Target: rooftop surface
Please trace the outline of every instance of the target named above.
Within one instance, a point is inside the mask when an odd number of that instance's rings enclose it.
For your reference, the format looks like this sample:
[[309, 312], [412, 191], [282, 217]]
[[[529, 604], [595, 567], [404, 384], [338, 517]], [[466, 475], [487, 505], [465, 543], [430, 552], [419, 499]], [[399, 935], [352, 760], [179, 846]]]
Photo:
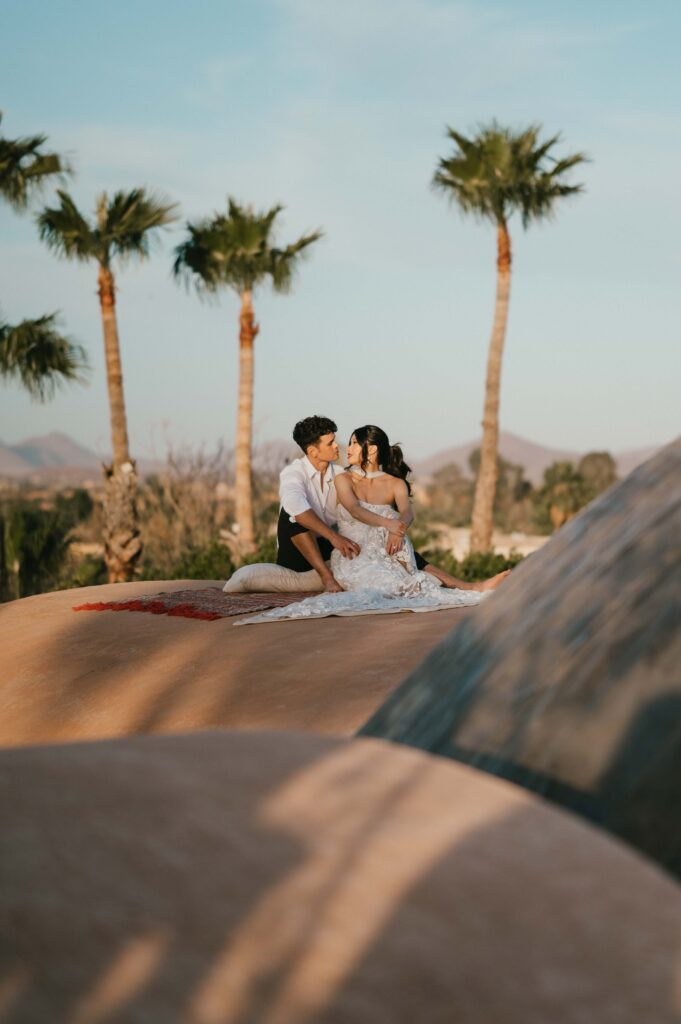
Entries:
[[469, 612], [461, 610], [264, 623], [237, 629], [235, 617], [211, 622], [131, 612], [74, 612], [72, 607], [87, 602], [127, 599], [167, 591], [214, 586], [216, 581], [157, 581], [103, 586], [56, 592], [28, 598], [0, 606], [0, 746], [6, 746], [183, 731], [210, 728], [307, 730], [325, 734], [352, 735], [426, 654]]

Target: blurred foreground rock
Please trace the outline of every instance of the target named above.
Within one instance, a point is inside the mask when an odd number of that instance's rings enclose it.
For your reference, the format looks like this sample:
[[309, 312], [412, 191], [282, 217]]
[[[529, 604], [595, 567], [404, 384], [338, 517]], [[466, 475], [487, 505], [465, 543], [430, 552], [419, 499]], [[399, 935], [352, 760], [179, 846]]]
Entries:
[[361, 734], [386, 738], [460, 760], [511, 780], [581, 814], [630, 842], [673, 872], [681, 876], [681, 443], [680, 439], [650, 459], [565, 526], [547, 546], [521, 564], [488, 603], [467, 618], [418, 666], [361, 730]]
[[0, 853], [0, 1017], [5, 1024], [50, 1021], [90, 1024], [112, 1021], [207, 1024], [342, 1022], [349, 1024], [563, 1024], [670, 1024], [681, 1017], [677, 984], [681, 950], [681, 889], [624, 846], [518, 788], [467, 767], [402, 747], [368, 740], [342, 741], [302, 734], [225, 732], [0, 751]]

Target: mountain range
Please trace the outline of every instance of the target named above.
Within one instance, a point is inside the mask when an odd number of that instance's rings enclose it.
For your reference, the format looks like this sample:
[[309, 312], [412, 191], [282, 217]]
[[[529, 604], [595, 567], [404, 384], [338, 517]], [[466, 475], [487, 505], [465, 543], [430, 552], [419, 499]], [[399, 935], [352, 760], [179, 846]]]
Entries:
[[[545, 469], [554, 462], [565, 461], [577, 463], [586, 452], [582, 451], [555, 449], [539, 445], [509, 432], [501, 432], [499, 439], [499, 453], [506, 460], [524, 467], [526, 479], [537, 485], [541, 483]], [[414, 462], [413, 467], [415, 474], [423, 481], [445, 466], [454, 464], [458, 466], [464, 474], [470, 476], [469, 459], [472, 452], [481, 445], [477, 439], [461, 446], [444, 449], [424, 459]], [[659, 445], [612, 454], [616, 464], [618, 476], [623, 477], [627, 475], [637, 466], [649, 458], [658, 450]]]
[[[0, 477], [7, 479], [25, 479], [35, 482], [75, 484], [91, 478], [98, 480], [103, 458], [63, 433], [54, 432], [44, 436], [30, 438], [15, 444], [7, 445], [0, 442]], [[509, 432], [501, 432], [499, 450], [503, 458], [524, 467], [526, 478], [536, 485], [541, 483], [544, 470], [552, 463], [558, 461], [577, 462], [584, 452], [555, 449], [534, 443]], [[479, 439], [459, 446], [444, 449], [426, 458], [412, 462], [415, 475], [422, 483], [446, 465], [456, 464], [464, 474], [471, 475], [468, 461], [472, 451], [479, 446]], [[291, 442], [273, 441], [258, 446], [254, 461], [256, 468], [277, 471], [298, 452]], [[656, 447], [648, 447], [613, 454], [619, 476], [625, 476], [636, 466], [654, 454]], [[140, 459], [138, 465], [141, 476], [147, 475], [162, 467], [159, 461]]]

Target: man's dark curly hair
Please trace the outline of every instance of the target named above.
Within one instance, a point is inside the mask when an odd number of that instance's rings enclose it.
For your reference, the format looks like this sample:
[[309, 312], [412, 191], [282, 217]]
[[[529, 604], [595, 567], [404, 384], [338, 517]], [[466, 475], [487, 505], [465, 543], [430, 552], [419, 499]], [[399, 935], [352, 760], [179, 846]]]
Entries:
[[296, 423], [293, 432], [293, 439], [306, 454], [309, 446], [317, 444], [322, 436], [329, 433], [337, 433], [337, 426], [330, 418], [321, 416], [315, 415], [306, 418]]

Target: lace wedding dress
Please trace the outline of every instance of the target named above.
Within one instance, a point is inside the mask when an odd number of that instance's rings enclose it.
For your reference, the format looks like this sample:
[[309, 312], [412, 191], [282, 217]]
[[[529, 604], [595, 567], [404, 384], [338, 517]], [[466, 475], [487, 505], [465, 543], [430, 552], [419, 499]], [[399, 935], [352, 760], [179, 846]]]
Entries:
[[[356, 520], [338, 503], [338, 528], [340, 533], [356, 542], [361, 548], [360, 554], [352, 559], [344, 558], [335, 548], [331, 555], [330, 568], [337, 581], [345, 590], [341, 593], [325, 593], [313, 596], [288, 606], [273, 609], [240, 621], [236, 625], [286, 619], [320, 618], [334, 615], [345, 616], [406, 611], [420, 612], [476, 605], [488, 595], [484, 592], [444, 588], [439, 581], [429, 573], [417, 570], [411, 541], [405, 536], [402, 548], [395, 556], [386, 552], [388, 529], [366, 525]], [[385, 518], [398, 518], [398, 512], [390, 506], [359, 502], [363, 507]]]

